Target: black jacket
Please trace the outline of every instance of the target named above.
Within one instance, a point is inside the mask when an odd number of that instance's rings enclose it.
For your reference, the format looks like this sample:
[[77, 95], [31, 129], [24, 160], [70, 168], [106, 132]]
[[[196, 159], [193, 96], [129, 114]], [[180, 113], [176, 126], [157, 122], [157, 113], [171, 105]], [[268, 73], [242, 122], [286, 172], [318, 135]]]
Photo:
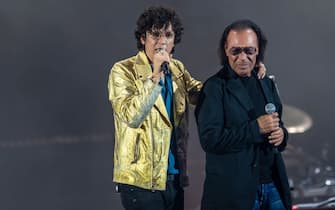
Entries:
[[[254, 204], [259, 175], [259, 167], [258, 163], [259, 145], [263, 140], [260, 136], [259, 127], [254, 115], [254, 108], [247, 91], [237, 75], [229, 68], [224, 68], [215, 75], [207, 80], [202, 90], [198, 104], [195, 111], [201, 145], [206, 153], [206, 176], [202, 201], [202, 209], [211, 210], [251, 210]], [[282, 201], [287, 209], [291, 209], [291, 201], [289, 187], [284, 163], [280, 152], [284, 150], [287, 144], [288, 134], [282, 122], [279, 123], [285, 134], [284, 140], [282, 144], [278, 146], [279, 153], [275, 154], [273, 174], [273, 180], [280, 194]], [[282, 106], [273, 81], [266, 77], [260, 81], [267, 103], [272, 103], [276, 106], [280, 117], [282, 113]]]

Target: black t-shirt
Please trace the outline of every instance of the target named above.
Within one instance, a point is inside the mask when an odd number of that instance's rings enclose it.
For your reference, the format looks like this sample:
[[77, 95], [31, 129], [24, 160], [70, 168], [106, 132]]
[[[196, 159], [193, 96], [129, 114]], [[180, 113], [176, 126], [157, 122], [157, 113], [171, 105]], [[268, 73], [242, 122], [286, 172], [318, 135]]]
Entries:
[[[262, 135], [264, 142], [258, 145], [260, 148], [259, 160], [260, 172], [259, 182], [262, 183], [267, 183], [272, 182], [272, 168], [274, 161], [274, 157], [273, 146], [269, 143], [268, 142], [268, 138], [267, 140], [268, 135]], [[254, 106], [254, 108], [256, 119], [260, 116], [266, 114], [265, 111], [266, 100], [259, 82], [255, 75], [250, 76], [252, 77], [242, 77], [240, 78], [248, 93]]]

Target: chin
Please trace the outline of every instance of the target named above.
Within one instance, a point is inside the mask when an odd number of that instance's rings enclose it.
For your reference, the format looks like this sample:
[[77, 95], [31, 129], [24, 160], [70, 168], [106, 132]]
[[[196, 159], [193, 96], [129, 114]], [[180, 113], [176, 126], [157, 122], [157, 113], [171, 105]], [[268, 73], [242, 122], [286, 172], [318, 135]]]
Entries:
[[251, 75], [251, 71], [248, 69], [241, 69], [239, 70], [238, 71], [238, 75], [241, 76], [245, 76], [243, 77], [247, 76], [250, 76]]

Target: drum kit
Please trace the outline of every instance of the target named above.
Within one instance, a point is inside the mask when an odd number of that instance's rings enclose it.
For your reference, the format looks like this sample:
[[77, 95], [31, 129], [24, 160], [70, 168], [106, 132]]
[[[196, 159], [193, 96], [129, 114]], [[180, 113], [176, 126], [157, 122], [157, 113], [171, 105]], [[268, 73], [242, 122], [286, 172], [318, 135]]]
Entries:
[[[303, 146], [295, 146], [292, 144], [288, 144], [286, 149], [283, 153], [283, 157], [285, 161], [287, 168], [293, 200], [294, 203], [305, 202], [309, 202], [319, 203], [330, 198], [335, 196], [335, 171], [327, 156], [329, 149], [329, 145], [324, 145], [322, 149], [320, 157], [314, 157], [303, 150]], [[312, 127], [313, 123], [312, 118], [305, 112], [293, 106], [283, 104], [283, 114], [282, 119], [290, 135], [291, 143], [294, 138], [295, 134], [304, 133]]]

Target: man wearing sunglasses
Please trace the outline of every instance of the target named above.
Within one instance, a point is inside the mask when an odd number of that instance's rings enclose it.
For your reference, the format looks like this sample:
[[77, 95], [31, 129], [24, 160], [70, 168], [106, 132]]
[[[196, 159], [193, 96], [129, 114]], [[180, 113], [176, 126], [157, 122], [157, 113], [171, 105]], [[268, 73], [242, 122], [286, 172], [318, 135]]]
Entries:
[[[267, 77], [259, 81], [255, 72], [256, 63], [263, 62], [267, 41], [262, 31], [256, 24], [249, 20], [241, 20], [231, 24], [224, 30], [220, 44], [219, 51], [223, 68], [216, 74], [207, 80], [202, 91], [195, 111], [201, 146], [206, 153], [206, 175], [202, 200], [202, 210], [291, 210], [291, 201], [287, 177], [283, 160], [280, 153], [286, 148], [288, 133], [281, 120], [282, 106], [274, 82]], [[272, 108], [271, 112], [268, 107]]]

